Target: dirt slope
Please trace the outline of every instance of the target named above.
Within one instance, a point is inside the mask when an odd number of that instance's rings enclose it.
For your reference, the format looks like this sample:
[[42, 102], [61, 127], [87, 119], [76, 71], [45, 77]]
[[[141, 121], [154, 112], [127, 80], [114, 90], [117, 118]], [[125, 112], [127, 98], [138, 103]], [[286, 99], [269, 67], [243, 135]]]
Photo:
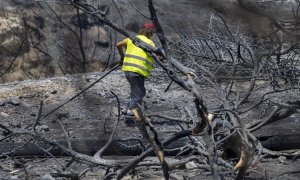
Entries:
[[[49, 131], [46, 133], [51, 137], [56, 137], [57, 131], [61, 131], [60, 126], [56, 120], [62, 113], [67, 117], [63, 121], [67, 129], [71, 131], [72, 136], [77, 137], [95, 137], [103, 135], [110, 132], [114, 125], [117, 119], [117, 102], [110, 91], [112, 91], [117, 94], [120, 100], [122, 108], [125, 108], [129, 97], [129, 87], [124, 75], [120, 70], [112, 73], [86, 92], [75, 99], [44, 119], [42, 120], [42, 124], [49, 126]], [[37, 115], [40, 100], [44, 101], [43, 115], [67, 100], [100, 77], [102, 73], [92, 73], [90, 74], [80, 74], [72, 76], [66, 76], [40, 80], [28, 80], [20, 82], [9, 83], [1, 85], [0, 92], [0, 109], [2, 122], [9, 128], [19, 128], [24, 127], [33, 123]], [[145, 99], [150, 113], [161, 113], [175, 117], [178, 112], [177, 107], [180, 108], [188, 104], [188, 100], [192, 98], [186, 91], [181, 90], [175, 85], [165, 94], [164, 89], [168, 86], [168, 82], [162, 81], [165, 75], [161, 72], [154, 72], [154, 75], [146, 83], [147, 94]], [[129, 128], [125, 126], [121, 123], [117, 136], [123, 137], [123, 133], [130, 132], [135, 132], [135, 129]], [[104, 129], [108, 132], [103, 132]], [[155, 79], [156, 83], [153, 83]], [[108, 126], [105, 128], [102, 126]]]

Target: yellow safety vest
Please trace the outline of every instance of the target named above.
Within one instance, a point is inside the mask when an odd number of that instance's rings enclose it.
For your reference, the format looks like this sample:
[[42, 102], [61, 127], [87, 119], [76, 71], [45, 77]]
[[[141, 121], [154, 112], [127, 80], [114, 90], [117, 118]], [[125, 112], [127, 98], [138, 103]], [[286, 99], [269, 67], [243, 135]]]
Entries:
[[[144, 77], [148, 78], [150, 74], [151, 69], [152, 71], [154, 61], [152, 57], [147, 54], [144, 50], [134, 45], [132, 41], [128, 38], [127, 41], [127, 46], [125, 55], [122, 68], [123, 71], [128, 71], [137, 73], [144, 76]], [[137, 38], [138, 38], [142, 41], [154, 47], [155, 47], [155, 44], [149, 39], [146, 36], [142, 35], [138, 35]]]

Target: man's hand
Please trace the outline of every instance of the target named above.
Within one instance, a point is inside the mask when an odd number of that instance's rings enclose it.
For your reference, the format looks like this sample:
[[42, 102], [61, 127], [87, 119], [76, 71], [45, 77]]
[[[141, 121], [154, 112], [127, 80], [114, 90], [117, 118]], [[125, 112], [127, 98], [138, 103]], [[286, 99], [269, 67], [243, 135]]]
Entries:
[[120, 60], [120, 65], [122, 66], [123, 65], [124, 57], [121, 57]]
[[155, 52], [157, 54], [159, 59], [161, 60], [166, 59], [166, 57], [165, 52], [162, 48], [158, 47]]

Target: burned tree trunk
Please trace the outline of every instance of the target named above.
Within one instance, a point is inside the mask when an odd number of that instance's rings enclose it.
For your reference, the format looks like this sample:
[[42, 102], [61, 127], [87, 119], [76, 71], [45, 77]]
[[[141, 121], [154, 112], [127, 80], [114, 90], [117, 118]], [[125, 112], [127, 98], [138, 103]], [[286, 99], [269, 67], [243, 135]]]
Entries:
[[261, 142], [264, 147], [269, 149], [272, 150], [280, 150], [299, 149], [300, 147], [300, 127], [299, 120], [295, 118], [290, 117], [284, 119], [279, 122], [275, 123], [272, 123], [261, 128], [253, 132], [253, 135]]
[[[48, 155], [41, 149], [50, 149], [49, 151], [52, 155], [57, 156], [64, 156], [69, 155], [64, 153], [61, 149], [54, 147], [45, 142], [40, 141], [38, 142], [19, 143], [13, 142], [0, 142], [0, 154], [4, 154], [11, 151], [11, 155], [16, 156], [31, 156], [29, 157], [38, 156], [43, 156]], [[112, 141], [108, 148], [103, 153], [103, 155], [108, 156], [112, 155], [129, 156], [135, 156], [139, 155], [145, 151], [145, 146], [147, 144], [147, 141], [141, 139], [140, 142], [136, 140], [116, 140], [118, 139]], [[103, 136], [100, 138], [95, 139], [87, 138], [83, 138], [71, 140], [72, 149], [77, 152], [88, 155], [92, 155], [96, 153], [100, 149], [104, 146], [109, 139], [109, 136]], [[179, 148], [184, 146], [188, 140], [187, 138], [183, 138], [171, 144], [166, 147], [165, 155], [169, 156], [176, 155], [180, 150]], [[55, 142], [67, 147], [67, 143], [64, 141], [57, 141]], [[139, 143], [146, 144], [142, 145]], [[166, 136], [161, 134], [160, 134], [162, 136]]]

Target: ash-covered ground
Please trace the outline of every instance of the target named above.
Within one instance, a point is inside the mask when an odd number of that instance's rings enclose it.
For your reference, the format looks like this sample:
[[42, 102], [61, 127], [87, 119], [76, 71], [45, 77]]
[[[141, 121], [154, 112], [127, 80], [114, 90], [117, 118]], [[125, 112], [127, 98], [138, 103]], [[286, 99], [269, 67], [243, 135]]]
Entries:
[[[118, 105], [115, 97], [110, 91], [114, 92], [120, 100], [121, 108], [125, 108], [129, 97], [129, 86], [122, 71], [115, 71], [81, 95], [48, 116], [42, 119], [37, 126], [38, 131], [47, 139], [55, 141], [64, 141], [65, 133], [61, 126], [60, 121], [73, 142], [79, 141], [94, 142], [89, 140], [98, 139], [107, 140], [118, 120]], [[30, 129], [32, 124], [36, 121], [41, 101], [43, 101], [42, 114], [45, 114], [71, 98], [100, 77], [104, 73], [90, 73], [36, 80], [28, 80], [20, 82], [14, 82], [0, 85], [0, 110], [1, 124], [15, 131], [21, 131], [25, 129]], [[166, 93], [165, 90], [170, 83], [164, 73], [158, 70], [153, 72], [152, 76], [145, 84], [147, 91], [145, 99], [147, 106], [146, 114], [160, 114], [181, 119], [184, 107], [187, 106], [194, 110], [193, 95], [184, 90], [174, 83]], [[2, 156], [0, 167], [0, 179], [55, 179], [49, 174], [59, 172], [72, 157], [59, 156], [55, 158], [46, 154], [32, 157], [22, 156]], [[299, 158], [289, 159], [284, 157], [274, 158], [265, 158], [248, 169], [254, 179], [299, 179], [300, 162]], [[156, 157], [149, 157], [130, 174], [123, 179], [162, 179], [163, 175]], [[177, 167], [170, 172], [171, 177], [175, 179], [184, 179], [184, 177], [192, 179], [209, 179], [210, 174], [199, 169], [193, 161]], [[110, 169], [106, 170], [102, 167], [79, 163], [74, 163], [68, 168], [78, 172], [84, 172], [82, 179], [101, 179]], [[161, 140], [166, 139], [170, 134], [183, 130], [178, 124], [179, 123], [155, 117], [151, 118], [159, 134]], [[141, 138], [141, 135], [136, 127], [128, 126], [124, 121], [123, 115], [115, 133], [114, 140], [133, 138]], [[214, 98], [214, 91], [206, 85], [202, 85], [203, 97], [209, 108], [217, 104], [218, 100]], [[24, 136], [19, 136], [6, 140], [7, 143], [23, 143], [30, 137]], [[168, 156], [166, 161], [177, 162], [189, 156], [185, 154], [183, 157]], [[123, 156], [108, 156], [112, 159], [133, 159], [133, 157]], [[127, 146], [129, 150], [136, 144], [132, 143]], [[184, 129], [194, 126], [183, 124]], [[87, 150], [83, 148], [79, 148], [83, 153]], [[87, 149], [93, 145], [86, 144]], [[225, 175], [226, 179], [233, 179]], [[234, 159], [228, 161], [233, 163]], [[126, 143], [119, 146], [126, 146]], [[0, 138], [5, 137], [0, 134]], [[147, 163], [152, 165], [148, 167]]]

